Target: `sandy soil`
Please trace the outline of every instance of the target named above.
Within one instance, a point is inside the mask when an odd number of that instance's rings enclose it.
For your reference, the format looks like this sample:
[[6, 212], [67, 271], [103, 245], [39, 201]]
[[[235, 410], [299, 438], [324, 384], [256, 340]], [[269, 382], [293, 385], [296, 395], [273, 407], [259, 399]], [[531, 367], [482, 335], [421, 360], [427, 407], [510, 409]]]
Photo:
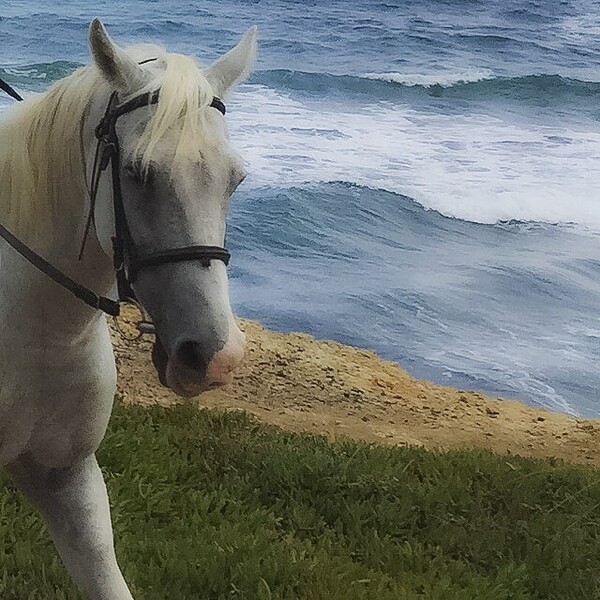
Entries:
[[[248, 342], [245, 361], [231, 384], [221, 389], [203, 394], [196, 401], [200, 406], [230, 410], [244, 410], [260, 420], [289, 430], [323, 434], [331, 438], [349, 437], [395, 445], [418, 445], [430, 448], [484, 448], [498, 452], [537, 457], [556, 456], [569, 461], [600, 466], [600, 422], [571, 417], [528, 407], [516, 401], [494, 399], [479, 393], [446, 387], [413, 378], [395, 364], [385, 361], [370, 352], [327, 341], [318, 341], [305, 334], [282, 334], [269, 331], [256, 322], [241, 321], [240, 326], [246, 333]], [[119, 389], [125, 402], [168, 406], [181, 400], [159, 384], [150, 359], [151, 337], [137, 342], [126, 342], [116, 332], [113, 336], [120, 376]], [[134, 313], [126, 309], [121, 328], [131, 331], [129, 321]]]

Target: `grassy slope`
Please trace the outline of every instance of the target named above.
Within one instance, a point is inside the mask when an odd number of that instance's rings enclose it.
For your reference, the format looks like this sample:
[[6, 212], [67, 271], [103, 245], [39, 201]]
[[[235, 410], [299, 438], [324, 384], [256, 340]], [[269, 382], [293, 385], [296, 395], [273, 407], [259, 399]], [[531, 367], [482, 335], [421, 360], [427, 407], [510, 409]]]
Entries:
[[[420, 449], [391, 449], [354, 442], [330, 443], [321, 438], [294, 435], [258, 425], [243, 416], [178, 407], [169, 410], [118, 406], [99, 456], [110, 490], [120, 562], [137, 599], [296, 599], [459, 600], [600, 599], [600, 472], [552, 461], [534, 461], [479, 452], [434, 453]], [[4, 600], [78, 599], [53, 549], [44, 526], [9, 484], [0, 491], [0, 597]]]

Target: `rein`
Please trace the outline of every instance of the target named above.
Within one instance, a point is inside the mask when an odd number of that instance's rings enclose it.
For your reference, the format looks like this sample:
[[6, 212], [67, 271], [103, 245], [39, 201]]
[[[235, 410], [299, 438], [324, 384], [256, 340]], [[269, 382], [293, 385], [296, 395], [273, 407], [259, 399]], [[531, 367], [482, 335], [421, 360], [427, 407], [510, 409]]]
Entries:
[[[76, 282], [48, 262], [0, 224], [0, 235], [7, 243], [36, 268], [91, 307], [112, 316], [119, 316], [121, 303], [134, 303], [139, 307], [132, 285], [140, 271], [148, 267], [164, 264], [199, 260], [204, 267], [209, 267], [212, 260], [219, 260], [228, 265], [231, 255], [225, 247], [197, 245], [169, 249], [145, 255], [139, 254], [129, 228], [121, 189], [120, 170], [120, 147], [116, 129], [117, 118], [135, 110], [158, 103], [160, 90], [139, 95], [119, 105], [117, 92], [112, 93], [103, 118], [95, 129], [95, 135], [98, 141], [95, 154], [90, 189], [90, 208], [79, 253], [79, 261], [83, 256], [87, 238], [94, 220], [96, 201], [101, 175], [111, 165], [115, 233], [112, 238], [113, 250], [113, 264], [116, 276], [118, 299], [114, 300], [97, 294], [88, 288]], [[22, 97], [9, 85], [0, 78], [0, 88], [16, 100], [23, 101]], [[210, 106], [225, 115], [226, 108], [222, 100], [214, 96]], [[147, 326], [145, 333], [153, 333], [153, 326], [147, 322], [142, 322]]]
[[0, 89], [1, 89], [14, 99], [18, 101], [22, 101], [23, 99], [12, 87], [0, 78]]

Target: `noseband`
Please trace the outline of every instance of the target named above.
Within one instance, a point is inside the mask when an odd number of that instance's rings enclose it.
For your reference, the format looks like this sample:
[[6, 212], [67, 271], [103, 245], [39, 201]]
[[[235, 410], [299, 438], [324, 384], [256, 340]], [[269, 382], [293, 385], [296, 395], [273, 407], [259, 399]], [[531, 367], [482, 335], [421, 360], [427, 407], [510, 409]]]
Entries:
[[[174, 248], [147, 254], [139, 254], [129, 228], [121, 189], [120, 168], [120, 147], [116, 129], [117, 120], [122, 116], [138, 109], [158, 103], [160, 90], [139, 95], [119, 105], [117, 92], [112, 93], [103, 118], [95, 129], [97, 142], [90, 188], [90, 209], [80, 250], [79, 259], [83, 257], [86, 242], [94, 217], [97, 194], [102, 173], [111, 165], [115, 230], [112, 238], [113, 252], [113, 263], [116, 275], [118, 300], [101, 296], [71, 279], [32, 250], [0, 224], [0, 236], [34, 266], [92, 308], [100, 310], [111, 316], [119, 316], [121, 303], [137, 302], [132, 285], [140, 271], [148, 267], [177, 262], [198, 261], [205, 267], [209, 267], [212, 260], [220, 260], [227, 266], [231, 256], [225, 247], [198, 245]], [[225, 115], [226, 107], [219, 98], [213, 97], [210, 106]], [[0, 80], [3, 89], [12, 88]], [[20, 99], [14, 92], [13, 97]]]

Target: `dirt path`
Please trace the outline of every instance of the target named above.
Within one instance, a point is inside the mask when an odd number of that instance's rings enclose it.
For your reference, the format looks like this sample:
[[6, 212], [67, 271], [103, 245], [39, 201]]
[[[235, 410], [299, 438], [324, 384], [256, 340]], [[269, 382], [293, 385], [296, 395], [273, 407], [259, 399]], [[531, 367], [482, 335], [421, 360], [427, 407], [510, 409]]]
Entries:
[[[515, 401], [493, 399], [476, 392], [463, 391], [414, 379], [395, 364], [382, 360], [373, 353], [330, 342], [320, 342], [307, 335], [274, 333], [254, 322], [242, 321], [241, 326], [248, 338], [246, 361], [232, 383], [221, 390], [204, 393], [197, 401], [200, 406], [247, 411], [263, 422], [277, 425], [288, 430], [325, 434], [330, 437], [350, 437], [396, 445], [420, 445], [430, 448], [482, 448], [534, 457], [557, 456], [569, 461], [600, 466], [600, 422], [580, 419], [527, 407]], [[114, 339], [120, 376], [119, 389], [126, 402], [169, 406], [178, 401], [176, 396], [160, 385], [150, 360], [151, 344], [146, 341], [128, 345], [115, 334]], [[125, 312], [125, 328], [130, 314]]]

